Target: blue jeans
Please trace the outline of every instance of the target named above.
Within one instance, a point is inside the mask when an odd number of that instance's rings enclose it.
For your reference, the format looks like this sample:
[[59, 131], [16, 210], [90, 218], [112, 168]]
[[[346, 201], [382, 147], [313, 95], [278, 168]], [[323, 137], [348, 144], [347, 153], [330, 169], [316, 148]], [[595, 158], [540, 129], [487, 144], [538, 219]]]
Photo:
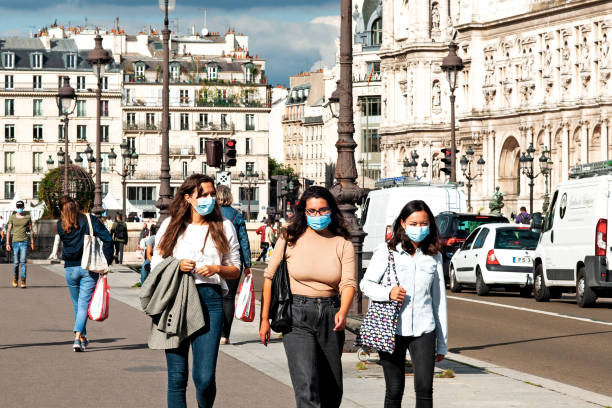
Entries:
[[145, 259], [141, 267], [141, 284], [143, 284], [150, 272], [150, 261], [147, 259]]
[[65, 267], [66, 279], [73, 304], [75, 321], [73, 332], [80, 332], [84, 337], [86, 334], [86, 325], [88, 317], [88, 308], [99, 274], [85, 270], [78, 265], [73, 267]]
[[178, 348], [166, 350], [166, 356], [168, 375], [168, 385], [167, 398], [168, 408], [186, 408], [186, 389], [188, 381], [189, 368], [188, 359], [190, 343], [193, 354], [193, 364], [192, 373], [196, 391], [196, 397], [199, 408], [209, 408], [213, 406], [216, 394], [215, 373], [223, 320], [223, 300], [221, 288], [217, 285], [201, 284], [197, 286], [204, 315], [206, 322], [206, 326], [181, 343]]
[[21, 266], [21, 279], [26, 279], [26, 275], [27, 249], [28, 245], [27, 241], [21, 241], [17, 242], [13, 242], [11, 246], [12, 248], [13, 254], [14, 272], [14, 276], [19, 276], [19, 266]]

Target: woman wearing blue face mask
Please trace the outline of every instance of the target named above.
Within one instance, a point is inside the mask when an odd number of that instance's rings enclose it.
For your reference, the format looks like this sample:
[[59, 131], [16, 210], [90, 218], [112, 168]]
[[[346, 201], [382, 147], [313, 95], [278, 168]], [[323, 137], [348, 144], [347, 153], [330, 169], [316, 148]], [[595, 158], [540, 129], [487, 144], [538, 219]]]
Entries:
[[[409, 350], [414, 370], [414, 384], [417, 408], [429, 408], [433, 406], [433, 382], [434, 364], [443, 360], [447, 350], [447, 319], [445, 290], [439, 234], [433, 214], [425, 202], [416, 200], [406, 204], [393, 224], [393, 236], [389, 242], [381, 244], [375, 251], [360, 285], [362, 292], [373, 301], [402, 301], [397, 324], [394, 353], [379, 352], [380, 360], [383, 367], [386, 385], [385, 408], [399, 408], [403, 397], [405, 382], [406, 352]], [[393, 256], [399, 285], [394, 286], [383, 286], [383, 278], [388, 266], [390, 252]]]
[[272, 279], [285, 253], [292, 295], [292, 327], [283, 337], [297, 408], [310, 407], [323, 407], [336, 408], [340, 406], [343, 391], [341, 357], [343, 348], [346, 317], [356, 289], [354, 251], [345, 222], [331, 193], [323, 187], [314, 186], [307, 189], [298, 203], [292, 223], [281, 235], [275, 246], [272, 257], [264, 274], [263, 299], [260, 329], [260, 339], [266, 346], [270, 337], [270, 324], [268, 320], [270, 306]]
[[[216, 192], [213, 179], [204, 175], [199, 174], [188, 177], [180, 187], [169, 209], [170, 215], [161, 225], [156, 237], [150, 275], [144, 283], [140, 294], [145, 312], [153, 317], [153, 327], [149, 342], [149, 348], [165, 350], [168, 373], [167, 405], [171, 408], [186, 408], [186, 392], [189, 370], [188, 358], [190, 346], [193, 354], [192, 376], [195, 384], [197, 404], [201, 408], [213, 406], [216, 393], [215, 373], [223, 320], [223, 295], [229, 290], [225, 280], [238, 278], [240, 270], [240, 247], [232, 222], [224, 218], [215, 198]], [[180, 310], [174, 303], [180, 299]], [[171, 290], [177, 292], [173, 296]]]

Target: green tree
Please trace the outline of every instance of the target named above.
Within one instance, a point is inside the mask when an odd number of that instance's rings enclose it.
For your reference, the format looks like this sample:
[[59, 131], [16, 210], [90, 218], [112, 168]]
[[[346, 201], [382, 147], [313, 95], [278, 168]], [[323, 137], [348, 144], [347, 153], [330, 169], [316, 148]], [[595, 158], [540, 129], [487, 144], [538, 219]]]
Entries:
[[[63, 176], [64, 166], [47, 171], [41, 182], [39, 192], [39, 197], [45, 204], [45, 211], [43, 215], [43, 219], [56, 219], [61, 216], [59, 208], [59, 200], [63, 193]], [[93, 203], [94, 198], [93, 187], [93, 182], [91, 178], [87, 179], [82, 179], [74, 180], [75, 177], [73, 171], [70, 167], [78, 167], [76, 166], [69, 166], [71, 173], [69, 175], [69, 180], [73, 180], [70, 184], [72, 186], [71, 190], [75, 190], [71, 194], [76, 200], [84, 211], [89, 211]]]
[[273, 158], [269, 157], [268, 162], [268, 172], [269, 176], [274, 176], [283, 175], [288, 177], [288, 181], [291, 180], [295, 182], [298, 182], [298, 177], [292, 168], [283, 164], [279, 163]]

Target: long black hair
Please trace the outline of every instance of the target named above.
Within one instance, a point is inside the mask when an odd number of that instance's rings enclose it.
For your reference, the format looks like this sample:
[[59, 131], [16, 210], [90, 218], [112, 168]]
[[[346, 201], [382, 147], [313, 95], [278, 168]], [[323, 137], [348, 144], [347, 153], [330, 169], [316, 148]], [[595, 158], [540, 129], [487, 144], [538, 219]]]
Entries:
[[288, 245], [295, 245], [296, 242], [308, 228], [307, 220], [305, 212], [307, 200], [313, 198], [320, 198], [326, 200], [331, 212], [331, 224], [327, 227], [331, 233], [337, 236], [341, 236], [348, 240], [350, 235], [346, 226], [346, 222], [338, 207], [336, 200], [329, 190], [323, 187], [317, 186], [311, 186], [302, 195], [295, 210], [295, 213], [291, 223], [284, 234], [286, 238]]
[[429, 233], [425, 239], [417, 244], [424, 254], [432, 256], [435, 255], [441, 251], [441, 245], [439, 231], [433, 214], [427, 204], [421, 200], [414, 200], [407, 203], [401, 210], [399, 215], [395, 220], [393, 226], [393, 234], [391, 239], [388, 243], [388, 249], [395, 250], [398, 244], [401, 244], [403, 250], [412, 255], [415, 253], [415, 249], [410, 239], [406, 234], [401, 222], [405, 220], [414, 212], [423, 211], [427, 213], [429, 220]]

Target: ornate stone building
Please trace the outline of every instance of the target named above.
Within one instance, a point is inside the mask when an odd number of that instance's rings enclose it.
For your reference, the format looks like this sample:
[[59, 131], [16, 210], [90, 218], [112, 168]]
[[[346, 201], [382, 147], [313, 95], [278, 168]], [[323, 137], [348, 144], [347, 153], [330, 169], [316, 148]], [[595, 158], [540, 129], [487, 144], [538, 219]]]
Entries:
[[[554, 1], [500, 0], [494, 2], [479, 0], [426, 1], [422, 0], [395, 1], [383, 0], [383, 44], [380, 52], [383, 83], [381, 135], [382, 139], [383, 177], [400, 176], [404, 158], [413, 150], [432, 164], [424, 173], [419, 167], [418, 174], [428, 180], [441, 180], [439, 158], [441, 148], [450, 146], [450, 115], [448, 82], [440, 68], [441, 59], [448, 53], [448, 41], [455, 35], [465, 67], [459, 78], [456, 91], [457, 135], [459, 158], [471, 146], [486, 162], [484, 174], [476, 180], [472, 191], [474, 209], [487, 208], [487, 202], [498, 185], [505, 194], [507, 214], [529, 203], [529, 180], [519, 171], [519, 157], [532, 143], [535, 149], [535, 165], [544, 148], [550, 148], [553, 165], [550, 188], [566, 178], [572, 165], [612, 158], [612, 145], [608, 137], [612, 97], [611, 80], [610, 38], [612, 34], [612, 2], [596, 0], [558, 0]], [[543, 175], [535, 179], [535, 211], [540, 210], [545, 188]], [[465, 181], [458, 166], [457, 181]]]

